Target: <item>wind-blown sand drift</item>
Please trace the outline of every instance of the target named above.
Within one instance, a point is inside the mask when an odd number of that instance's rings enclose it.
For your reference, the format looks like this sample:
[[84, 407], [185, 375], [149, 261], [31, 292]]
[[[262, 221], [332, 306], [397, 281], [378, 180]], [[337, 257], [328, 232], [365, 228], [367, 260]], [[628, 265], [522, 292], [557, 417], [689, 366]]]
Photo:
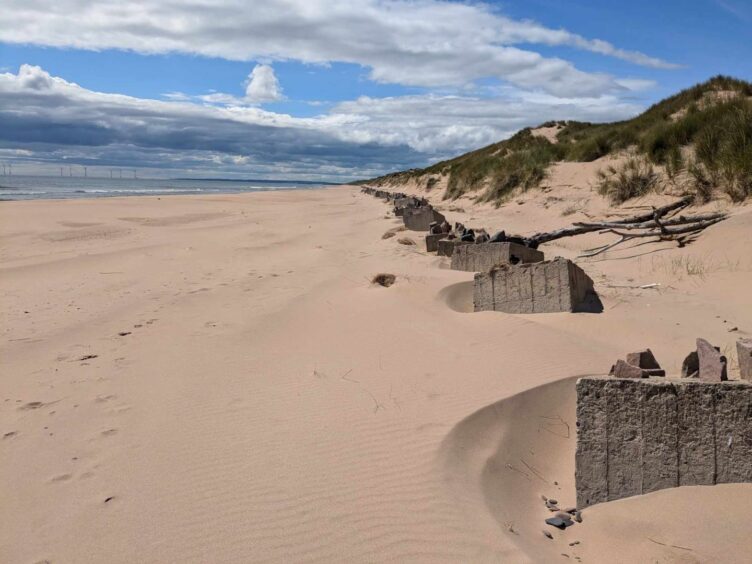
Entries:
[[[626, 249], [613, 260], [579, 262], [596, 283], [605, 310], [601, 313], [515, 315], [472, 311], [472, 273], [449, 270], [448, 261], [381, 235], [402, 222], [385, 216], [385, 204], [345, 186], [337, 189], [244, 195], [2, 203], [0, 207], [0, 248], [3, 327], [0, 421], [2, 434], [0, 560], [5, 562], [352, 561], [542, 562], [578, 556], [584, 561], [708, 561], [721, 554], [726, 562], [745, 562], [752, 547], [749, 532], [752, 485], [681, 488], [599, 505], [584, 511], [584, 522], [547, 540], [541, 533], [547, 512], [540, 494], [574, 504], [574, 377], [602, 372], [624, 352], [649, 344], [659, 358], [679, 358], [699, 333], [724, 347], [752, 330], [752, 297], [746, 289], [752, 272], [750, 212], [742, 207], [689, 248], [639, 256], [647, 249]], [[494, 223], [522, 232], [526, 224], [517, 207], [493, 211]], [[707, 261], [706, 276], [678, 275], [670, 266], [681, 260]], [[571, 240], [545, 248], [546, 255], [572, 258], [579, 250]], [[397, 281], [387, 288], [370, 283], [377, 273], [394, 273]], [[536, 209], [538, 223], [562, 223], [560, 216]], [[661, 290], [630, 287], [661, 281]]]

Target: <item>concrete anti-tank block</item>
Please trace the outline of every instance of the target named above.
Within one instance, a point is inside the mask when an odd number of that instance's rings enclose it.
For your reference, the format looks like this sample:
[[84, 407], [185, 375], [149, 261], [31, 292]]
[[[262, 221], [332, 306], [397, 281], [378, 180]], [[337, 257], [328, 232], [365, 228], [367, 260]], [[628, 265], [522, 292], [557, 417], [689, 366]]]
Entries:
[[742, 381], [707, 382], [690, 379], [647, 378], [643, 379], [583, 378], [577, 381], [577, 446], [575, 454], [577, 505], [581, 508], [603, 502], [682, 485], [711, 485], [721, 483], [752, 482], [752, 384]]
[[446, 239], [447, 235], [446, 233], [440, 233], [436, 234], [432, 234], [426, 235], [425, 241], [426, 243], [426, 252], [436, 252], [438, 249], [438, 245], [441, 240]]
[[470, 245], [459, 248], [452, 254], [451, 269], [472, 272], [489, 272], [493, 267], [502, 265], [541, 262], [544, 258], [544, 254], [540, 251], [516, 243], [506, 242], [486, 243]]
[[500, 311], [508, 313], [528, 313], [573, 312], [585, 304], [590, 296], [595, 294], [592, 281], [583, 270], [571, 261], [560, 257], [550, 261], [497, 267], [488, 272], [483, 272], [475, 274], [474, 293], [474, 311]]
[[464, 242], [457, 238], [452, 239], [443, 239], [438, 241], [437, 246], [437, 256], [441, 256], [452, 257], [454, 251], [456, 247], [461, 246], [472, 244], [468, 242]]
[[445, 221], [445, 217], [430, 206], [425, 206], [417, 208], [406, 208], [402, 217], [405, 227], [409, 230], [416, 231], [429, 231], [431, 223], [436, 222], [440, 223]]

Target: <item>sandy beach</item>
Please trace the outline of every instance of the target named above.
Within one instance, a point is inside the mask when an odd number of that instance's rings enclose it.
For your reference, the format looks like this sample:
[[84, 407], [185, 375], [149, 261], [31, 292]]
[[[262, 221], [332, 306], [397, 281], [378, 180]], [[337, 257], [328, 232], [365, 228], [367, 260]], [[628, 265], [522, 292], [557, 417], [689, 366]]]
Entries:
[[[614, 253], [577, 262], [592, 277], [605, 309], [602, 313], [512, 315], [495, 312], [472, 313], [472, 273], [449, 270], [447, 259], [426, 254], [422, 234], [407, 232], [383, 240], [382, 234], [401, 225], [384, 202], [346, 187], [233, 195], [110, 198], [0, 203], [0, 287], [2, 322], [0, 551], [1, 562], [534, 562], [748, 562], [751, 551], [752, 484], [676, 488], [588, 508], [581, 523], [545, 538], [543, 495], [574, 505], [574, 381], [581, 375], [602, 374], [623, 354], [649, 346], [666, 370], [675, 374], [698, 336], [720, 346], [730, 359], [730, 378], [739, 377], [733, 346], [738, 337], [752, 337], [752, 207], [714, 203], [732, 214], [684, 249], [672, 242], [627, 246]], [[524, 233], [556, 228], [608, 210], [606, 204], [561, 164], [552, 176], [557, 191], [535, 190], [498, 208], [430, 196], [451, 221]], [[601, 242], [604, 235], [592, 234], [542, 246], [548, 256], [574, 257]], [[370, 283], [376, 273], [395, 274], [396, 283], [387, 289]], [[416, 245], [398, 243], [404, 235]]]

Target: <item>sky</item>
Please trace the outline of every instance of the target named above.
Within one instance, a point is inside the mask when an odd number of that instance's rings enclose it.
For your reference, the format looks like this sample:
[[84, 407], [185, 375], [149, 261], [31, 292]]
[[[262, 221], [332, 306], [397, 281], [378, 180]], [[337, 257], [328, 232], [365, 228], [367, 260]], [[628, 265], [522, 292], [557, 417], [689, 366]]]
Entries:
[[88, 167], [89, 176], [109, 176], [109, 168], [138, 168], [142, 177], [213, 177], [288, 179], [343, 182], [426, 165], [507, 138], [520, 129], [557, 118], [599, 122], [630, 118], [666, 96], [721, 73], [752, 81], [752, 0], [501, 0], [494, 2], [460, 2], [431, 0], [143, 0], [3, 0], [0, 15], [0, 162], [13, 165], [14, 174], [57, 174], [61, 166]]

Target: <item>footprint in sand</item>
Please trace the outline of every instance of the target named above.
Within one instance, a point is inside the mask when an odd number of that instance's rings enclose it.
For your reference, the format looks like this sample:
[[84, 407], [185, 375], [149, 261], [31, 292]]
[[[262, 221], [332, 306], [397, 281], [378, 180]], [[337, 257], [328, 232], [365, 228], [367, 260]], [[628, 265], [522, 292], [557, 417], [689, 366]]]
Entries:
[[24, 411], [35, 410], [40, 408], [46, 405], [42, 402], [37, 401], [33, 401], [25, 404], [19, 407], [18, 409]]
[[95, 398], [95, 402], [98, 403], [104, 403], [112, 400], [117, 398], [117, 396], [112, 394], [110, 395], [102, 396], [98, 396]]

